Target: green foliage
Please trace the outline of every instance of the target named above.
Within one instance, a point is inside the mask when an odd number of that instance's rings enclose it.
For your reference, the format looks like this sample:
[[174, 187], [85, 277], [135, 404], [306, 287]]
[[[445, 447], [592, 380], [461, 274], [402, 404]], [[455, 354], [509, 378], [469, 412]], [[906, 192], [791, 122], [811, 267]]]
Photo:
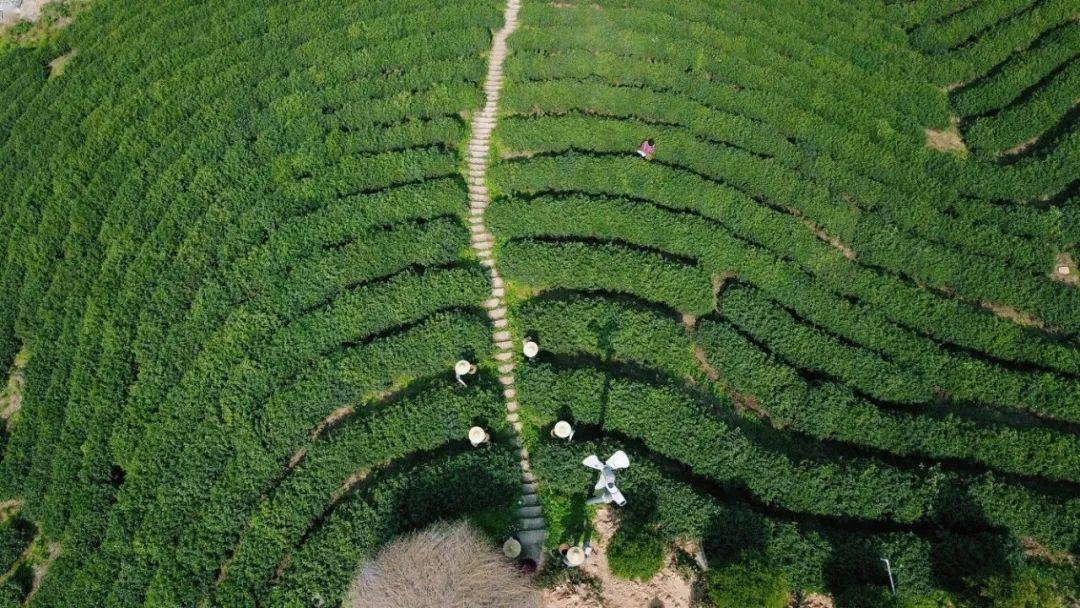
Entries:
[[624, 531], [620, 529], [613, 537], [607, 549], [608, 564], [612, 574], [621, 578], [642, 581], [649, 581], [664, 565], [666, 547], [662, 541], [649, 533], [641, 531], [636, 532]]
[[1062, 608], [1066, 605], [1062, 596], [1062, 590], [1057, 587], [1054, 582], [1034, 569], [1024, 569], [1010, 577], [996, 577], [990, 580], [984, 593], [985, 598], [993, 608]]
[[740, 608], [750, 606], [759, 606], [763, 608], [782, 608], [788, 605], [791, 591], [783, 574], [759, 561], [749, 560], [727, 564], [709, 570], [706, 576], [710, 601], [716, 608]]
[[[755, 590], [825, 590], [854, 605], [934, 605], [943, 593], [1011, 605], [1070, 585], [1068, 577], [1024, 578], [1017, 538], [1030, 537], [1055, 550], [1077, 551], [1080, 396], [1079, 303], [1074, 286], [1047, 278], [1055, 257], [1078, 241], [1074, 189], [1080, 146], [1075, 120], [1075, 3], [1068, 0], [754, 1], [602, 0], [565, 3], [525, 2], [509, 49], [488, 178], [494, 195], [486, 220], [513, 305], [509, 328], [538, 337], [543, 354], [519, 368], [521, 416], [555, 540], [585, 534], [586, 453], [626, 448], [634, 463], [619, 480], [631, 501], [611, 555], [619, 574], [647, 578], [675, 538], [700, 538], [719, 579], [760, 581]], [[471, 253], [462, 155], [505, 1], [434, 4], [422, 0], [130, 3], [96, 0], [69, 27], [19, 47], [0, 41], [0, 368], [24, 345], [32, 351], [22, 409], [0, 447], [0, 500], [19, 499], [43, 546], [63, 546], [34, 597], [35, 607], [336, 604], [356, 565], [392, 536], [441, 518], [472, 517], [494, 535], [508, 533], [521, 478], [493, 368], [488, 275]], [[961, 157], [926, 148], [926, 129], [947, 129], [954, 116], [974, 154]], [[580, 434], [571, 444], [551, 442], [544, 431], [557, 417], [572, 420]], [[30, 540], [0, 529], [0, 559], [12, 564]], [[464, 357], [482, 369], [464, 389], [452, 382], [451, 365]], [[473, 423], [493, 430], [494, 443], [472, 451], [462, 436]], [[888, 596], [878, 559], [895, 562], [902, 593]], [[1, 603], [20, 602], [26, 567], [5, 582]], [[632, 153], [646, 136], [659, 143], [650, 163]], [[77, 51], [61, 77], [49, 78], [51, 60]], [[1034, 147], [997, 162], [1000, 152], [1034, 138]]]
[[8, 518], [0, 524], [0, 577], [9, 570], [27, 549], [35, 537], [37, 530], [33, 524], [20, 517], [16, 516]]

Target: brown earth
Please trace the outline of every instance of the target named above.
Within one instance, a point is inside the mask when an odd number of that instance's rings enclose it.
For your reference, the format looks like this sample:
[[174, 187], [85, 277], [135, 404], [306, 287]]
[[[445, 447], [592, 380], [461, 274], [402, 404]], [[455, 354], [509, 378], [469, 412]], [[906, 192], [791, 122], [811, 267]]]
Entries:
[[951, 124], [949, 128], [945, 130], [926, 129], [926, 146], [944, 152], [958, 152], [966, 155], [968, 151], [959, 130], [959, 118], [954, 116], [950, 118]]
[[[1071, 285], [1076, 286], [1080, 285], [1080, 271], [1078, 271], [1077, 263], [1069, 253], [1063, 252], [1058, 254], [1055, 258], [1054, 266], [1050, 275], [1051, 279]], [[1060, 272], [1063, 267], [1069, 271], [1065, 273]]]
[[693, 579], [685, 579], [675, 568], [673, 555], [669, 555], [665, 567], [647, 582], [630, 581], [615, 577], [609, 571], [606, 550], [610, 540], [618, 525], [617, 515], [612, 507], [604, 507], [598, 511], [593, 523], [596, 533], [593, 537], [592, 552], [585, 564], [580, 569], [595, 582], [595, 586], [581, 585], [571, 586], [563, 584], [544, 591], [542, 605], [546, 608], [690, 608], [693, 601]]

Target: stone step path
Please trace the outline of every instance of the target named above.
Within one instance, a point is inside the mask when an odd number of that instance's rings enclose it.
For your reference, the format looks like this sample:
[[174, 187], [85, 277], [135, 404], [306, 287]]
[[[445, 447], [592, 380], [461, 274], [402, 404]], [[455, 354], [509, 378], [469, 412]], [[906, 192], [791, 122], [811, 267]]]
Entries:
[[522, 546], [521, 559], [531, 559], [539, 565], [543, 555], [543, 545], [547, 535], [546, 526], [537, 494], [537, 481], [531, 469], [528, 451], [524, 446], [517, 397], [515, 372], [517, 361], [514, 351], [515, 340], [508, 328], [504, 283], [499, 273], [492, 253], [495, 239], [484, 223], [484, 213], [490, 202], [486, 179], [491, 135], [497, 122], [498, 102], [503, 82], [502, 66], [507, 54], [507, 39], [517, 27], [520, 0], [508, 0], [504, 14], [504, 26], [494, 35], [484, 87], [486, 102], [481, 111], [474, 116], [470, 139], [467, 149], [467, 185], [469, 205], [469, 219], [472, 248], [490, 275], [491, 297], [483, 303], [494, 328], [492, 339], [496, 349], [495, 359], [498, 364], [499, 381], [503, 388], [508, 423], [514, 428], [516, 435], [514, 442], [520, 451], [521, 485], [521, 505], [517, 512], [518, 524], [517, 537]]

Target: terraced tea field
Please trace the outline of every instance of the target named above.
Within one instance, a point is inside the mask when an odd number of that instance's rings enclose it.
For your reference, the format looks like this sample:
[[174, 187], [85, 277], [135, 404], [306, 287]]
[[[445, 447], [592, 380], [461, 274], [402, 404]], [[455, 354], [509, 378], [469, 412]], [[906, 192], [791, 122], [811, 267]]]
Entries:
[[[1078, 11], [1069, 0], [758, 0], [466, 1], [182, 0], [142, 3], [95, 0], [62, 31], [31, 39], [0, 38], [0, 248], [0, 359], [14, 374], [0, 405], [0, 606], [338, 606], [359, 566], [393, 537], [441, 519], [468, 517], [497, 542], [515, 534], [548, 582], [566, 574], [552, 550], [587, 537], [593, 474], [580, 460], [624, 449], [631, 459], [618, 484], [627, 498], [608, 559], [626, 572], [692, 540], [708, 563], [694, 566], [708, 606], [784, 605], [815, 594], [847, 606], [1064, 606], [1080, 597], [1080, 381]], [[491, 440], [474, 449], [466, 437], [472, 426], [485, 428]], [[571, 442], [549, 434], [558, 419], [576, 429]], [[752, 594], [771, 585], [780, 589], [779, 605]], [[634, 153], [644, 138], [657, 142], [651, 160]], [[520, 355], [527, 336], [541, 346], [534, 360]], [[456, 382], [459, 359], [479, 368]]]

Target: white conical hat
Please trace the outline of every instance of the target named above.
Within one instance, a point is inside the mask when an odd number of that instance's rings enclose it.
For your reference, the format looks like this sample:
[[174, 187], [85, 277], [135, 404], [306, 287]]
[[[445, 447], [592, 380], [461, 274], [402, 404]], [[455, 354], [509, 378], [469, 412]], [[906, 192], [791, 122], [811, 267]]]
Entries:
[[556, 437], [564, 439], [569, 438], [572, 432], [572, 427], [568, 422], [560, 420], [554, 426], [554, 433]]
[[475, 426], [470, 428], [468, 435], [470, 442], [474, 445], [478, 445], [486, 440], [487, 434], [483, 427]]
[[585, 562], [586, 556], [584, 551], [581, 547], [575, 546], [571, 546], [567, 551], [565, 555], [565, 560], [568, 565], [574, 567], [579, 566]]
[[516, 538], [510, 537], [503, 543], [503, 552], [506, 557], [510, 559], [515, 559], [520, 555], [522, 548], [521, 543]]
[[531, 358], [536, 356], [539, 351], [539, 347], [537, 343], [530, 340], [528, 340], [523, 343], [523, 352], [525, 356]]
[[469, 373], [471, 368], [471, 363], [467, 360], [459, 360], [455, 365], [454, 369], [457, 375], [464, 375]]

